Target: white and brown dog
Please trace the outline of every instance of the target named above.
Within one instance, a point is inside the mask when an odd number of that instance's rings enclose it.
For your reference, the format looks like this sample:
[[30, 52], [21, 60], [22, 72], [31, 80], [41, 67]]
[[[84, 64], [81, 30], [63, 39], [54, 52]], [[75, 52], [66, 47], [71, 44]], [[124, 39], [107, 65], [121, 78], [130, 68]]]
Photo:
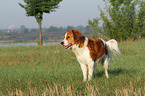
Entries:
[[[93, 75], [93, 71], [97, 62], [98, 64], [99, 62], [103, 64], [105, 69], [105, 74], [108, 79], [108, 71], [107, 71], [110, 58], [112, 58], [112, 53], [116, 54], [120, 54], [120, 49], [119, 51], [118, 45], [116, 40], [112, 39], [106, 42], [102, 39], [97, 38], [95, 39], [85, 37], [84, 35], [77, 30], [73, 29], [74, 30], [66, 31], [66, 32], [64, 36], [64, 40], [60, 43], [66, 48], [64, 49], [68, 49], [72, 48], [72, 50], [76, 56], [78, 61], [79, 61], [83, 74], [84, 79], [82, 80], [86, 82], [88, 76], [88, 78], [88, 80], [91, 80]], [[87, 77], [87, 73], [88, 75]]]

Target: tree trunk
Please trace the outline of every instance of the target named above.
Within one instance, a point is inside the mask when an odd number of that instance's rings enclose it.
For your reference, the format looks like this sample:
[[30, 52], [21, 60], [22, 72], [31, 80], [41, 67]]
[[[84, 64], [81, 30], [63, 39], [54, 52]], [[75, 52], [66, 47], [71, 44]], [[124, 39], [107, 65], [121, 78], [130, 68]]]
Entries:
[[43, 45], [42, 35], [42, 31], [41, 24], [42, 20], [43, 19], [39, 18], [39, 45]]

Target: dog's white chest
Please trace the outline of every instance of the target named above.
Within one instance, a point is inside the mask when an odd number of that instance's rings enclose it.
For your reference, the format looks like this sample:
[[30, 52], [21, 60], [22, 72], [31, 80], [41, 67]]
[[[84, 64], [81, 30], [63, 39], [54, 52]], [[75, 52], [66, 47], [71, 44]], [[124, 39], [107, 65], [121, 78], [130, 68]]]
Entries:
[[90, 55], [90, 51], [89, 51], [88, 47], [84, 47], [86, 48], [73, 48], [73, 51], [77, 58], [80, 63], [87, 64], [87, 66], [89, 62], [93, 60], [92, 59]]

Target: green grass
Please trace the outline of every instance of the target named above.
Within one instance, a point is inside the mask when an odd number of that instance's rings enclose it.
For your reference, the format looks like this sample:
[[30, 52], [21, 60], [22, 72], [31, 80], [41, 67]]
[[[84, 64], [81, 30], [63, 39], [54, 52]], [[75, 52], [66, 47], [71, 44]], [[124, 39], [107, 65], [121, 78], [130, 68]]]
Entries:
[[14, 95], [19, 96], [23, 96], [27, 95], [34, 96], [39, 95], [46, 96], [64, 96], [85, 95], [89, 96], [93, 95], [102, 96], [104, 95], [109, 96], [126, 96], [124, 95], [145, 96], [145, 62], [144, 64], [145, 56], [145, 41], [141, 40], [133, 42], [130, 41], [119, 43], [119, 47], [121, 51], [122, 55], [118, 58], [114, 58], [110, 63], [108, 73], [109, 71], [109, 79], [105, 78], [104, 70], [102, 66], [98, 65], [95, 70], [93, 80], [88, 82], [82, 82], [83, 78], [81, 69], [79, 64], [71, 50], [65, 50], [62, 46], [58, 45], [49, 46], [45, 46], [37, 47], [39, 46], [21, 47], [1, 47], [0, 50], [0, 95], [4, 95], [12, 96]]

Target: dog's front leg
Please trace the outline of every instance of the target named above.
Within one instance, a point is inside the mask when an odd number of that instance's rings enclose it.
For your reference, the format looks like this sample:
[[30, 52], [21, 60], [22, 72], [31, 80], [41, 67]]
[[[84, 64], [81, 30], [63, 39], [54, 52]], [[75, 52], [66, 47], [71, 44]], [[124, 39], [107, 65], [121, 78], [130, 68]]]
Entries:
[[94, 67], [94, 61], [93, 61], [89, 63], [88, 66], [89, 71], [88, 76], [88, 81], [92, 79], [94, 69], [95, 65]]
[[83, 80], [84, 82], [87, 81], [87, 65], [82, 63], [80, 63], [83, 74]]

